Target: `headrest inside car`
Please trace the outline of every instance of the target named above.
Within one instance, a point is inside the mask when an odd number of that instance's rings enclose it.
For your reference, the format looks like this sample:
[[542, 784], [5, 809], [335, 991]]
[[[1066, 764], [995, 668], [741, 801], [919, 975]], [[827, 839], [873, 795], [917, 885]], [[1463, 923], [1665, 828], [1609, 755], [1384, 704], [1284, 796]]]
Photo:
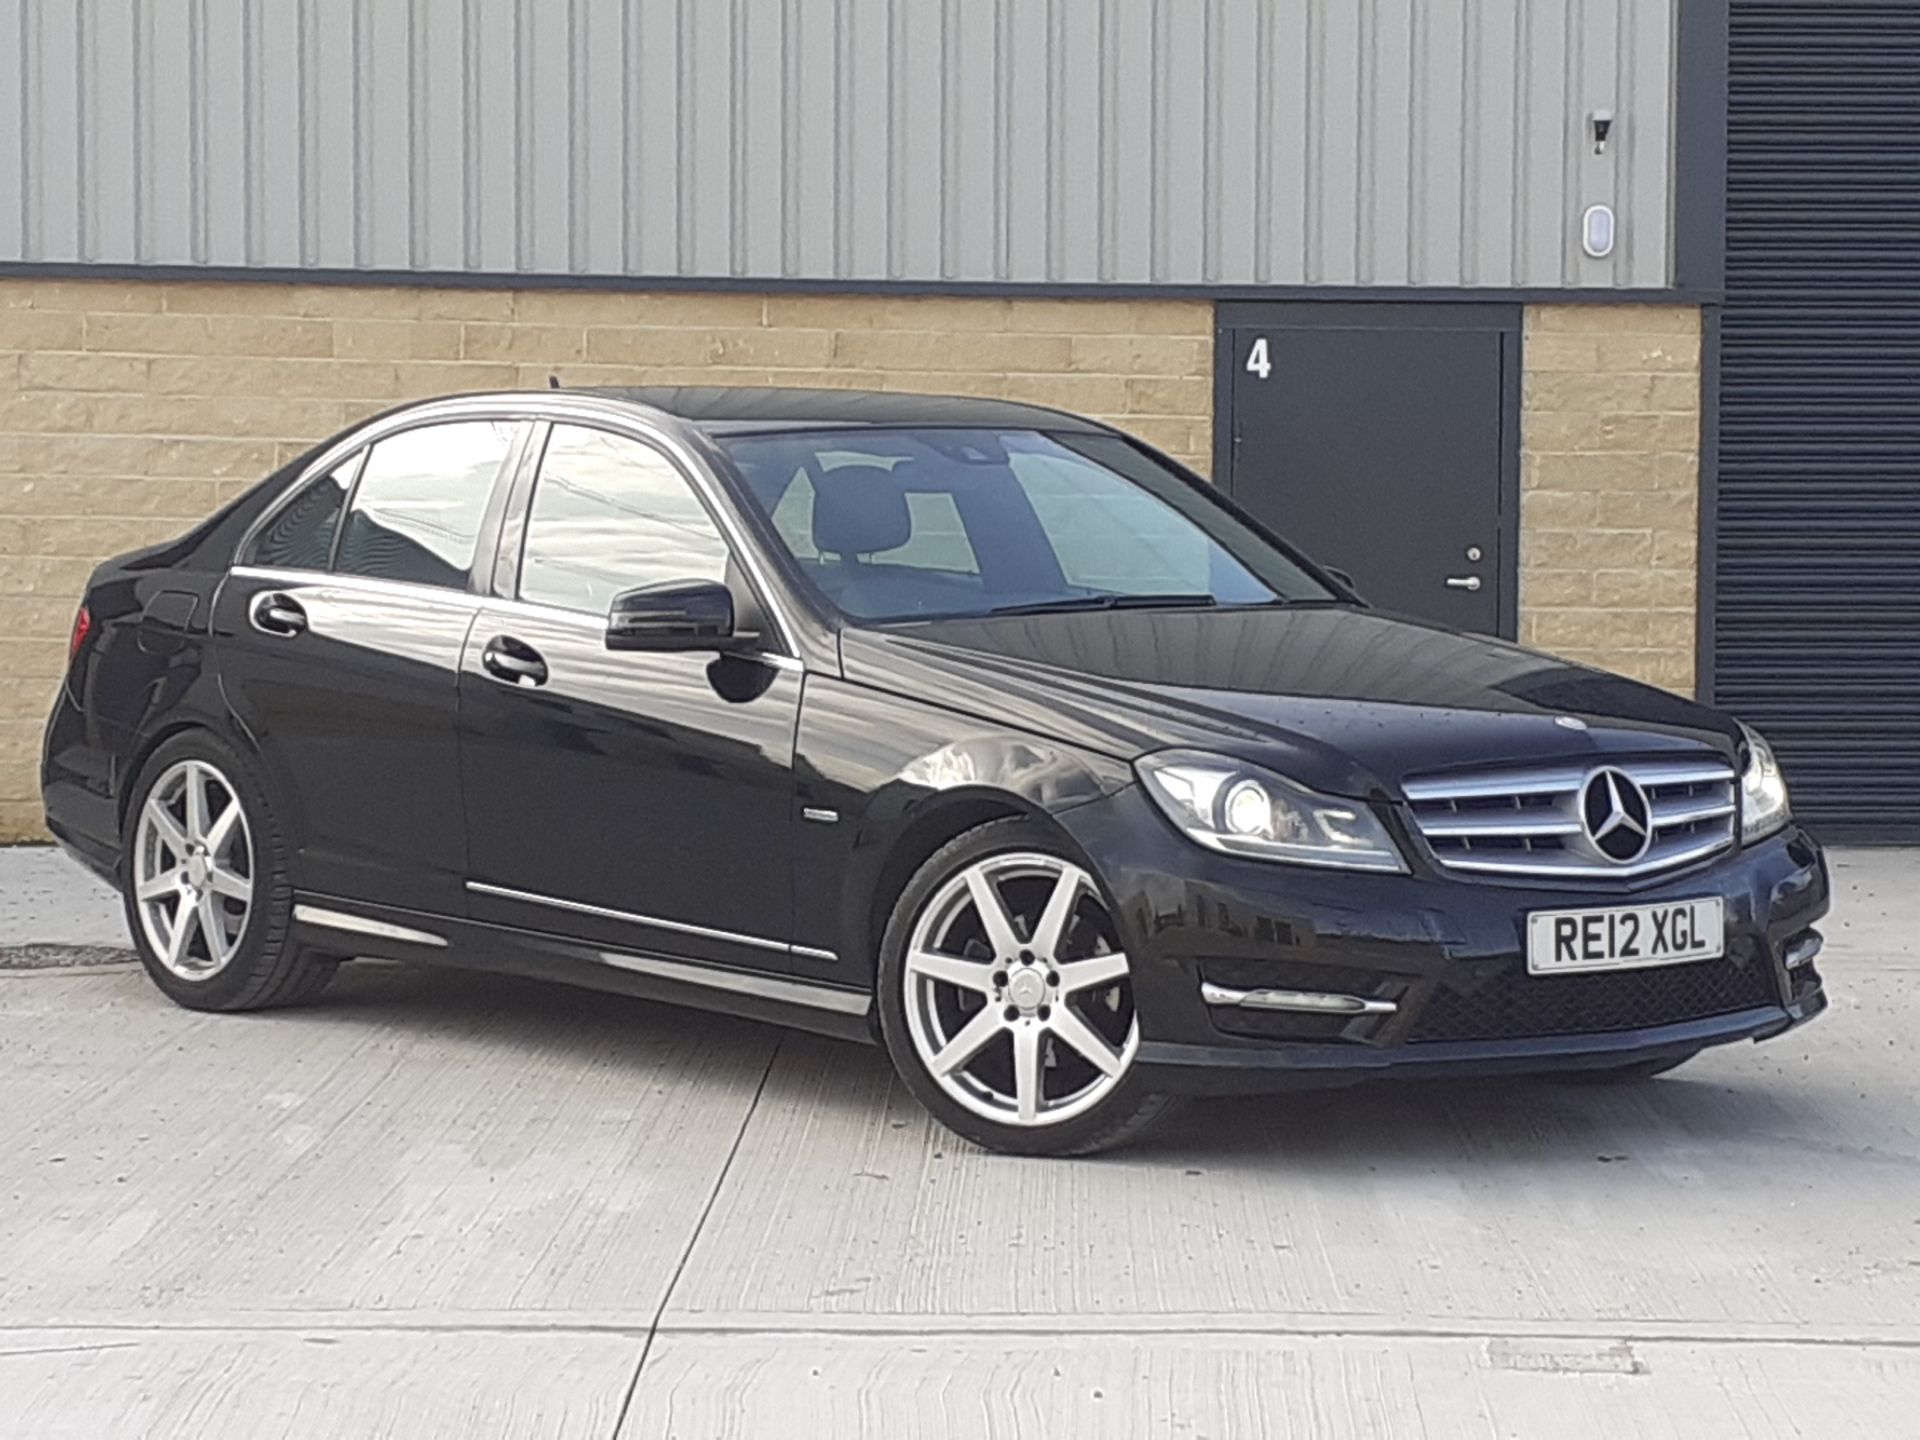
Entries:
[[817, 551], [843, 558], [890, 550], [905, 544], [910, 537], [911, 523], [907, 500], [899, 480], [888, 470], [880, 466], [849, 465], [822, 472], [814, 477], [812, 540]]

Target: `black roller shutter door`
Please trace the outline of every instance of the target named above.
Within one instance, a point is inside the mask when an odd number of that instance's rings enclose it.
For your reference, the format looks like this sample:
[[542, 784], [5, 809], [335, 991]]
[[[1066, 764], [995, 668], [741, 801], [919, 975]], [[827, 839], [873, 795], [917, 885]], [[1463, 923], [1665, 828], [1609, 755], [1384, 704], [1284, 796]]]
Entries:
[[1730, 39], [1727, 299], [1722, 318], [1719, 455], [1712, 607], [1713, 698], [1768, 733], [1784, 756], [1799, 813], [1828, 839], [1920, 841], [1920, 2], [1903, 0], [1732, 0]]

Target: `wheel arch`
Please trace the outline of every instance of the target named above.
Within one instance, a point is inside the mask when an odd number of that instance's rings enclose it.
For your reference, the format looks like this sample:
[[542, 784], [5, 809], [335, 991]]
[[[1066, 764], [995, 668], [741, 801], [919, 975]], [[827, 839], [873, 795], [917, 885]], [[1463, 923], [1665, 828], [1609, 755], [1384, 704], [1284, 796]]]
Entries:
[[985, 786], [970, 786], [941, 791], [923, 800], [884, 841], [874, 846], [875, 863], [862, 869], [864, 881], [848, 888], [845, 933], [859, 941], [857, 953], [873, 957], [876, 979], [880, 947], [894, 908], [913, 876], [939, 850], [961, 836], [990, 823], [1010, 819], [1029, 819], [1043, 826], [1066, 852], [1083, 865], [1091, 866], [1081, 847], [1042, 804], [1014, 790]]
[[114, 796], [118, 831], [124, 837], [134, 791], [154, 755], [166, 744], [184, 735], [203, 733], [234, 749], [252, 763], [261, 784], [266, 787], [268, 798], [285, 822], [289, 818], [284, 811], [283, 791], [278, 774], [246, 730], [229, 715], [217, 718], [200, 711], [172, 717], [139, 736], [127, 754], [125, 766]]
[[170, 720], [139, 738], [127, 757], [123, 782], [118, 786], [115, 799], [117, 824], [124, 834], [133, 796], [140, 779], [155, 753], [162, 747], [179, 736], [201, 731], [223, 739], [232, 739], [200, 717]]

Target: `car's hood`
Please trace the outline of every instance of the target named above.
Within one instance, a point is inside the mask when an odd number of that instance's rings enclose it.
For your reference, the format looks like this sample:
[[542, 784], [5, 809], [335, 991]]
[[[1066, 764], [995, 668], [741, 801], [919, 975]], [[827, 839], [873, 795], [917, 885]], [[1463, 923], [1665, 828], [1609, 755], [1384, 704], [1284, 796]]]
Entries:
[[1395, 793], [1403, 776], [1476, 766], [1575, 760], [1708, 747], [1731, 759], [1739, 728], [1723, 715], [1656, 688], [1491, 639], [1346, 605], [1255, 610], [1128, 610], [948, 621], [842, 632], [842, 658], [848, 678], [1125, 758], [1172, 745], [1212, 749], [1273, 766], [1318, 789], [1341, 794]]

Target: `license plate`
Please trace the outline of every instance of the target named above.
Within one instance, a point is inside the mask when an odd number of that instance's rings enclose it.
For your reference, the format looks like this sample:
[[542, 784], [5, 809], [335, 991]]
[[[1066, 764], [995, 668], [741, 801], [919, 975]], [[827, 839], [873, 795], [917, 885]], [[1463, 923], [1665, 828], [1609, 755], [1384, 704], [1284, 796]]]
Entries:
[[1724, 902], [1718, 897], [1665, 904], [1533, 913], [1528, 916], [1528, 970], [1535, 975], [1623, 969], [1690, 963], [1722, 956], [1725, 946]]

